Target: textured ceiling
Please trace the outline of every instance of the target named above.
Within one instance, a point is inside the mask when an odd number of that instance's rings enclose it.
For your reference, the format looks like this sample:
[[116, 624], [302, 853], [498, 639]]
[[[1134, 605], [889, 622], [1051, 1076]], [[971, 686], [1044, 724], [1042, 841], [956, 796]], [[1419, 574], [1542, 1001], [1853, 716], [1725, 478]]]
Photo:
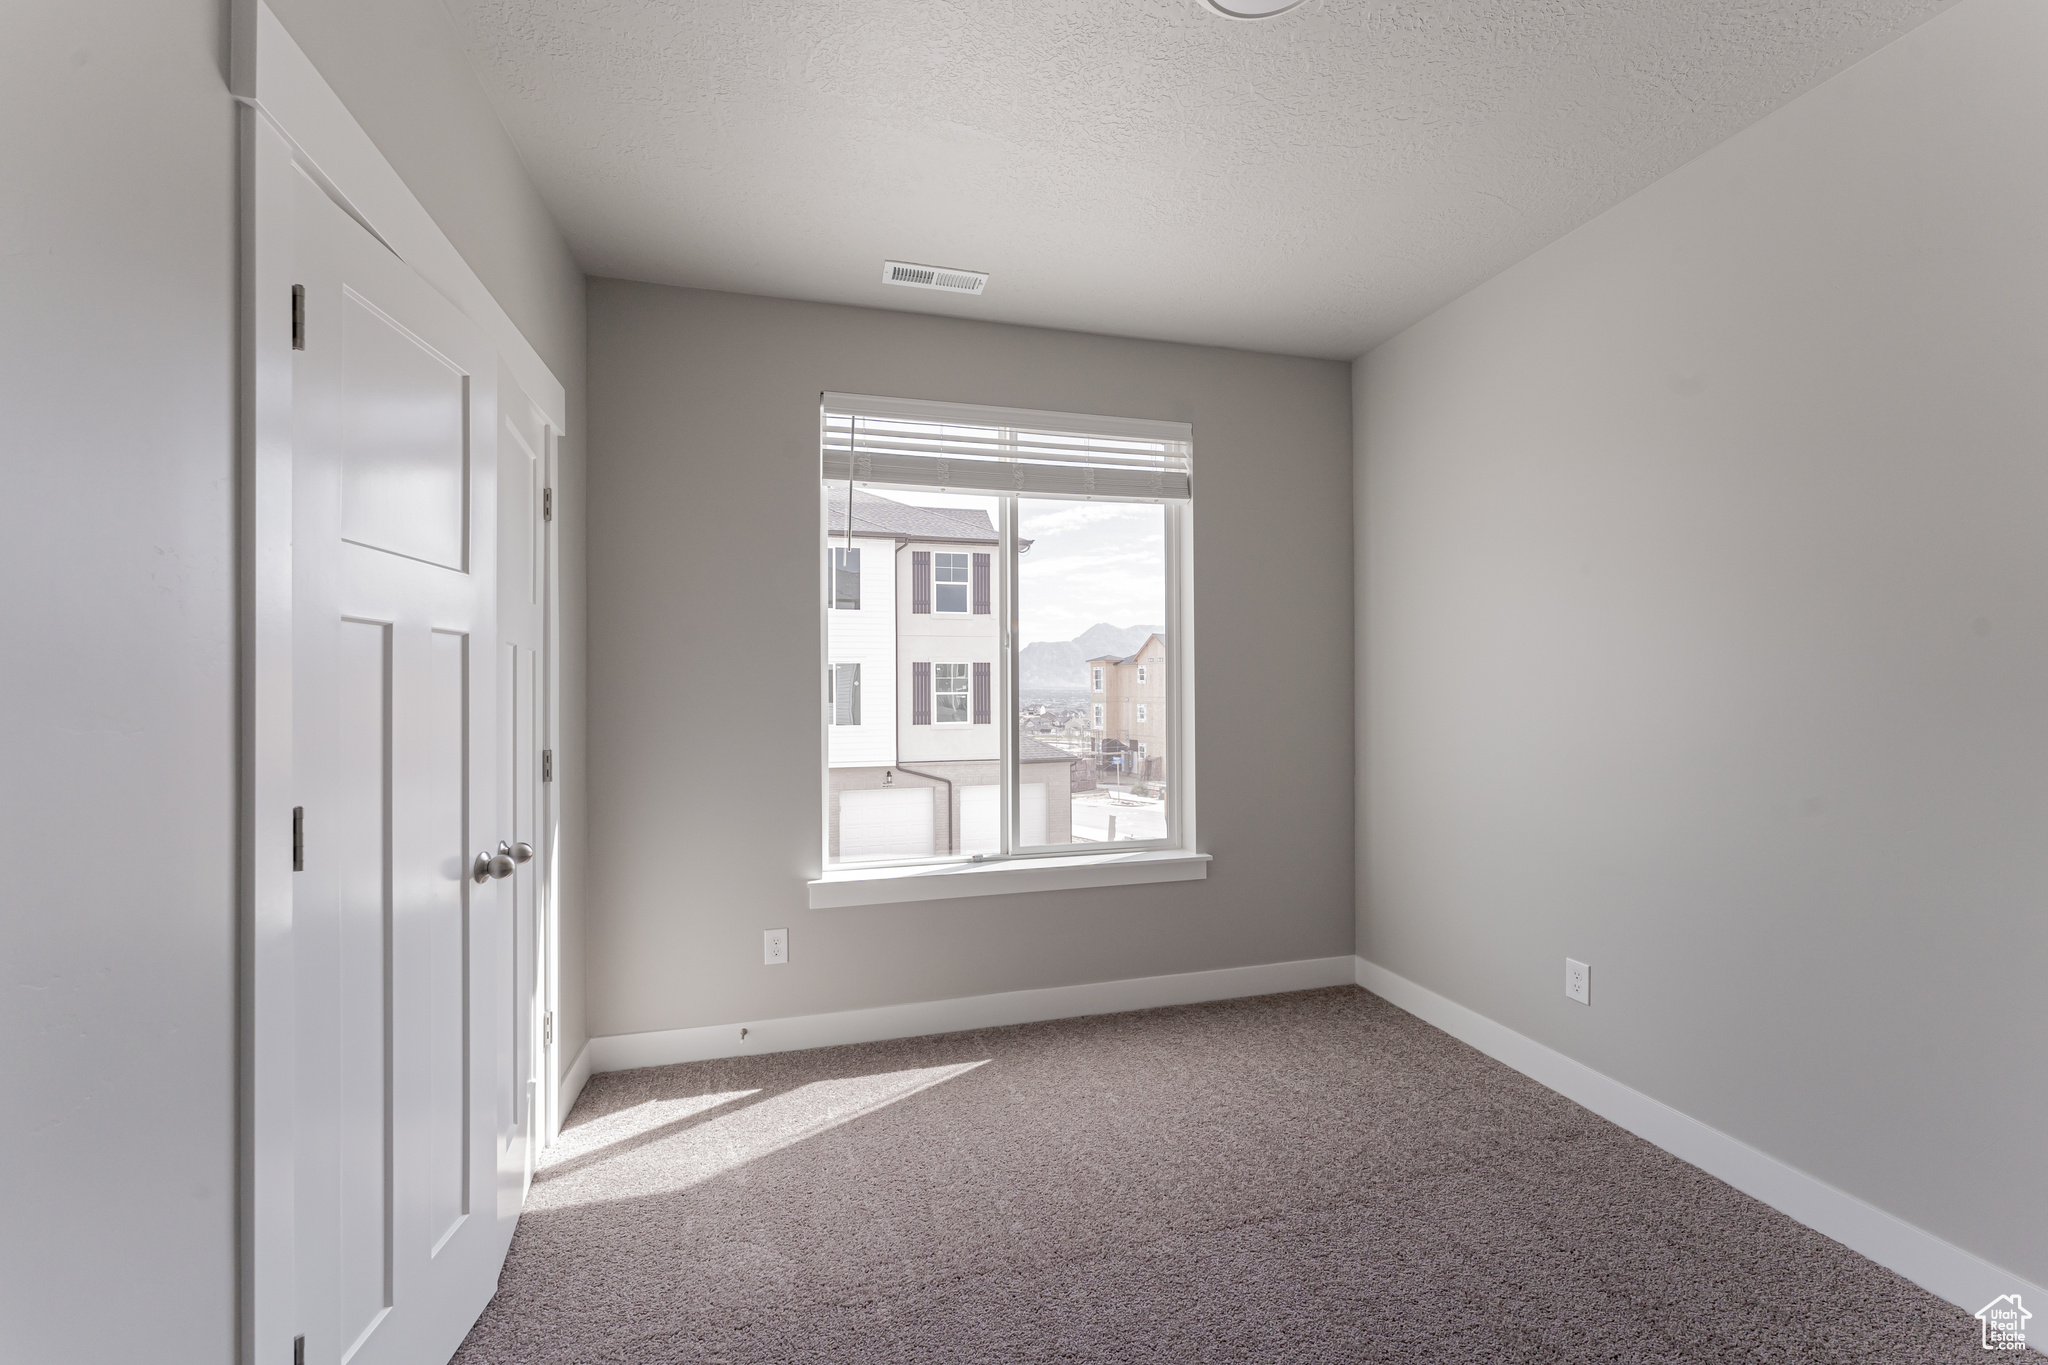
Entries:
[[[1946, 7], [1945, 0], [1317, 0], [1269, 21], [1225, 20], [1193, 0], [446, 0], [486, 87], [585, 269], [598, 275], [1338, 358], [1353, 357]], [[978, 300], [881, 284], [885, 257], [992, 272]]]

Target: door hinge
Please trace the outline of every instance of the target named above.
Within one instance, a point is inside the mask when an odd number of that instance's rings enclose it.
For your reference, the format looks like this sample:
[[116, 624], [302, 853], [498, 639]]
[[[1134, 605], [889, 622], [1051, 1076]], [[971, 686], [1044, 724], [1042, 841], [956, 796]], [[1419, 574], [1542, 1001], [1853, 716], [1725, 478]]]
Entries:
[[543, 1030], [543, 1047], [549, 1047], [553, 1045], [554, 1035], [552, 1010], [544, 1013]]
[[553, 515], [553, 489], [549, 487], [543, 489], [543, 512], [545, 521], [552, 521]]
[[295, 872], [304, 870], [305, 843], [304, 838], [304, 807], [298, 806], [292, 810], [292, 865]]
[[554, 781], [554, 765], [552, 749], [543, 750], [542, 757], [541, 778], [544, 783]]
[[305, 312], [305, 287], [300, 284], [293, 284], [292, 290], [291, 333], [293, 350], [302, 351], [306, 349]]

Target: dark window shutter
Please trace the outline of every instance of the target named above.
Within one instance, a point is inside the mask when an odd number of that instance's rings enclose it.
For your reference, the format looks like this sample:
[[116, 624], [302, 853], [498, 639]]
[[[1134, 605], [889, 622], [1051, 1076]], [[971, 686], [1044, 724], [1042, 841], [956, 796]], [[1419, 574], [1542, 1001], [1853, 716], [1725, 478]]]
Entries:
[[985, 662], [977, 662], [973, 664], [972, 681], [972, 712], [974, 725], [991, 724], [991, 708], [990, 685], [991, 665]]
[[[931, 666], [930, 662], [912, 662], [912, 725], [930, 725], [932, 713], [932, 687]], [[928, 569], [928, 555], [926, 561]]]
[[[913, 551], [911, 556], [912, 562], [912, 600], [911, 609], [914, 614], [929, 614], [931, 610], [932, 586], [932, 572], [931, 551]], [[928, 682], [928, 665], [918, 665], [926, 670], [926, 676]], [[926, 720], [918, 723], [928, 723], [928, 714]]]
[[991, 556], [984, 553], [976, 553], [972, 559], [972, 572], [973, 614], [991, 614], [990, 575]]

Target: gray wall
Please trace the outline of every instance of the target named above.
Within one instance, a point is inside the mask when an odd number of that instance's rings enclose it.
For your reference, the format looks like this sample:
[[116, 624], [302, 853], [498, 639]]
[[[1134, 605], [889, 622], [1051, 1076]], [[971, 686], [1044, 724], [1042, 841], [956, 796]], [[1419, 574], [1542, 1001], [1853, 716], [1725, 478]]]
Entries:
[[234, 1337], [234, 709], [232, 540], [235, 112], [221, 73], [223, 23], [216, 0], [50, 0], [6, 6], [0, 30], [0, 336], [0, 388], [8, 513], [0, 560], [6, 641], [0, 655], [0, 1031], [9, 1041], [0, 1055], [0, 1167], [11, 1174], [0, 1251], [0, 1355], [24, 1361], [228, 1360]]
[[[2030, 0], [1969, 0], [1371, 353], [1357, 365], [1362, 856], [1357, 942], [1363, 955], [2038, 1283], [2048, 1275], [2048, 1170], [2038, 1152], [2048, 1108], [2042, 988], [2048, 965], [2048, 421], [2048, 128], [2038, 101], [2048, 58], [2048, 10]], [[1561, 993], [1567, 954], [1593, 965], [1591, 1009]]]
[[432, 0], [270, 0], [273, 11], [565, 388], [568, 424], [556, 494], [563, 633], [560, 640], [562, 733], [556, 746], [558, 798], [561, 804], [562, 1000], [557, 1022], [557, 1062], [566, 1071], [585, 1042], [582, 904], [588, 855], [585, 672], [586, 428], [584, 278], [472, 69], [444, 4]]
[[[1352, 620], [1348, 373], [1341, 364], [607, 281], [590, 282], [592, 895], [588, 923], [591, 1032], [605, 1035], [1339, 954], [1352, 951]], [[804, 883], [819, 870], [817, 407], [823, 389], [1192, 422], [1198, 477], [1194, 577], [1203, 847], [1216, 858], [1208, 882], [810, 912]], [[762, 967], [760, 931], [790, 928], [790, 964]]]
[[[12, 1175], [0, 1245], [0, 1356], [41, 1362], [228, 1361], [234, 1345], [234, 645], [233, 542], [236, 274], [235, 111], [225, 83], [225, 8], [216, 0], [29, 0], [0, 10], [0, 340], [9, 531], [0, 541], [7, 646], [0, 654], [0, 868], [0, 1028], [8, 1040], [0, 1070], [10, 1118], [0, 1129], [0, 1167]], [[428, 190], [490, 160], [474, 126], [450, 124], [398, 165], [567, 384], [579, 409], [581, 330], [573, 265], [498, 220], [522, 213], [500, 167], [471, 177], [467, 217], [454, 222]], [[362, 7], [324, 6], [364, 52], [391, 38]], [[441, 97], [418, 88], [378, 92], [378, 102]], [[308, 41], [314, 60], [328, 66], [332, 51]]]

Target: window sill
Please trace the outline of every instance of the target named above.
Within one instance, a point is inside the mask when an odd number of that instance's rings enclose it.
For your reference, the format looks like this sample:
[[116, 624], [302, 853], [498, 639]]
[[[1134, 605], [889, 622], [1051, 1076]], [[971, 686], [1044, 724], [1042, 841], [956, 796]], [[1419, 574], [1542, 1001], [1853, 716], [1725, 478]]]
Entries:
[[835, 870], [809, 883], [809, 905], [814, 909], [977, 896], [1206, 879], [1210, 855], [1172, 849], [980, 863], [953, 863], [936, 866]]

